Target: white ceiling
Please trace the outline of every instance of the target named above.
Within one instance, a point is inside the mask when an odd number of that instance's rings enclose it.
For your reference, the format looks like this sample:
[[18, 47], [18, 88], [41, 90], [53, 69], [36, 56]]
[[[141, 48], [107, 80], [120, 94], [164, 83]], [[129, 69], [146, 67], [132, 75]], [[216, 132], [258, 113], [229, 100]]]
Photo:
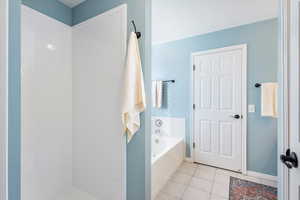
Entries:
[[68, 6], [68, 7], [72, 7], [71, 8], [76, 6], [85, 1], [87, 0], [57, 0]]
[[183, 0], [152, 0], [153, 4], [152, 11], [152, 31], [153, 43], [161, 43], [180, 39], [202, 34], [224, 29], [245, 24], [253, 23], [259, 21], [277, 17], [277, 0]]

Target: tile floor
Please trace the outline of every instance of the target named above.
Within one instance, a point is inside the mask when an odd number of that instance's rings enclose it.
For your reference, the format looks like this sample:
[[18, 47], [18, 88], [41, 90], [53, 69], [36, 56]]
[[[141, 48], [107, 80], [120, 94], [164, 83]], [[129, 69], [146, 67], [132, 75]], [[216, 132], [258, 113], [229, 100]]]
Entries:
[[155, 200], [229, 200], [229, 186], [230, 176], [236, 177], [242, 179], [271, 186], [276, 188], [276, 181], [272, 181], [243, 175], [238, 173], [233, 172], [208, 166], [197, 164], [189, 163], [185, 162], [177, 171], [171, 178], [166, 185], [162, 190], [157, 196]]

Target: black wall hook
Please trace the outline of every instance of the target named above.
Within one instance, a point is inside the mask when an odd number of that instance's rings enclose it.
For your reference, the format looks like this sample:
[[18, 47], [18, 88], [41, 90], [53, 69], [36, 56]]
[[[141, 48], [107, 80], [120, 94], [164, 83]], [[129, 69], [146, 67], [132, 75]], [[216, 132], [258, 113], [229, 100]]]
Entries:
[[135, 32], [138, 39], [141, 37], [141, 32], [137, 32], [136, 26], [134, 20], [131, 21], [131, 22], [134, 28], [134, 32]]

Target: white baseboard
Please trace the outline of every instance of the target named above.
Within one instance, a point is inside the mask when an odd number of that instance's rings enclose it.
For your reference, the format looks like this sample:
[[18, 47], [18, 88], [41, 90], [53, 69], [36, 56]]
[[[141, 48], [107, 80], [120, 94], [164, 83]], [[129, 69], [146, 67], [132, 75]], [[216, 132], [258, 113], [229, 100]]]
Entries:
[[186, 162], [193, 163], [193, 159], [190, 157], [185, 157], [184, 161]]
[[253, 171], [247, 171], [247, 175], [250, 176], [263, 179], [274, 181], [277, 181], [277, 176], [274, 176], [270, 175], [257, 172]]

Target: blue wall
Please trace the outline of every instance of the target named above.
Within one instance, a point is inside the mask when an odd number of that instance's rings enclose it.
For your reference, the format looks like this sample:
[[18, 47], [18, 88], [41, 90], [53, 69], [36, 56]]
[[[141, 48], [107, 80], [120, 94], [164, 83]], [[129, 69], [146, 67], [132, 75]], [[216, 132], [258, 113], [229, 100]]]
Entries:
[[[248, 170], [273, 175], [277, 175], [277, 120], [260, 116], [260, 89], [253, 87], [256, 82], [277, 82], [278, 49], [277, 45], [278, 37], [278, 23], [276, 19], [272, 19], [252, 24], [246, 25], [181, 40], [155, 45], [153, 46], [152, 55], [152, 80], [171, 79], [176, 79], [176, 84], [169, 84], [165, 93], [167, 101], [167, 106], [162, 109], [152, 109], [152, 116], [163, 116], [182, 117], [187, 119], [186, 127], [187, 133], [187, 141], [189, 141], [191, 132], [189, 127], [190, 121], [190, 110], [191, 95], [190, 91], [191, 73], [191, 69], [190, 57], [192, 52], [218, 48], [234, 45], [244, 44], [248, 44], [248, 80], [247, 84], [248, 90], [248, 104], [256, 104], [256, 113], [248, 113]], [[187, 149], [188, 157], [190, 154], [190, 143]]]
[[72, 9], [68, 7], [56, 0], [22, 0], [22, 4], [23, 4], [42, 13], [51, 17], [68, 25], [72, 25]]

